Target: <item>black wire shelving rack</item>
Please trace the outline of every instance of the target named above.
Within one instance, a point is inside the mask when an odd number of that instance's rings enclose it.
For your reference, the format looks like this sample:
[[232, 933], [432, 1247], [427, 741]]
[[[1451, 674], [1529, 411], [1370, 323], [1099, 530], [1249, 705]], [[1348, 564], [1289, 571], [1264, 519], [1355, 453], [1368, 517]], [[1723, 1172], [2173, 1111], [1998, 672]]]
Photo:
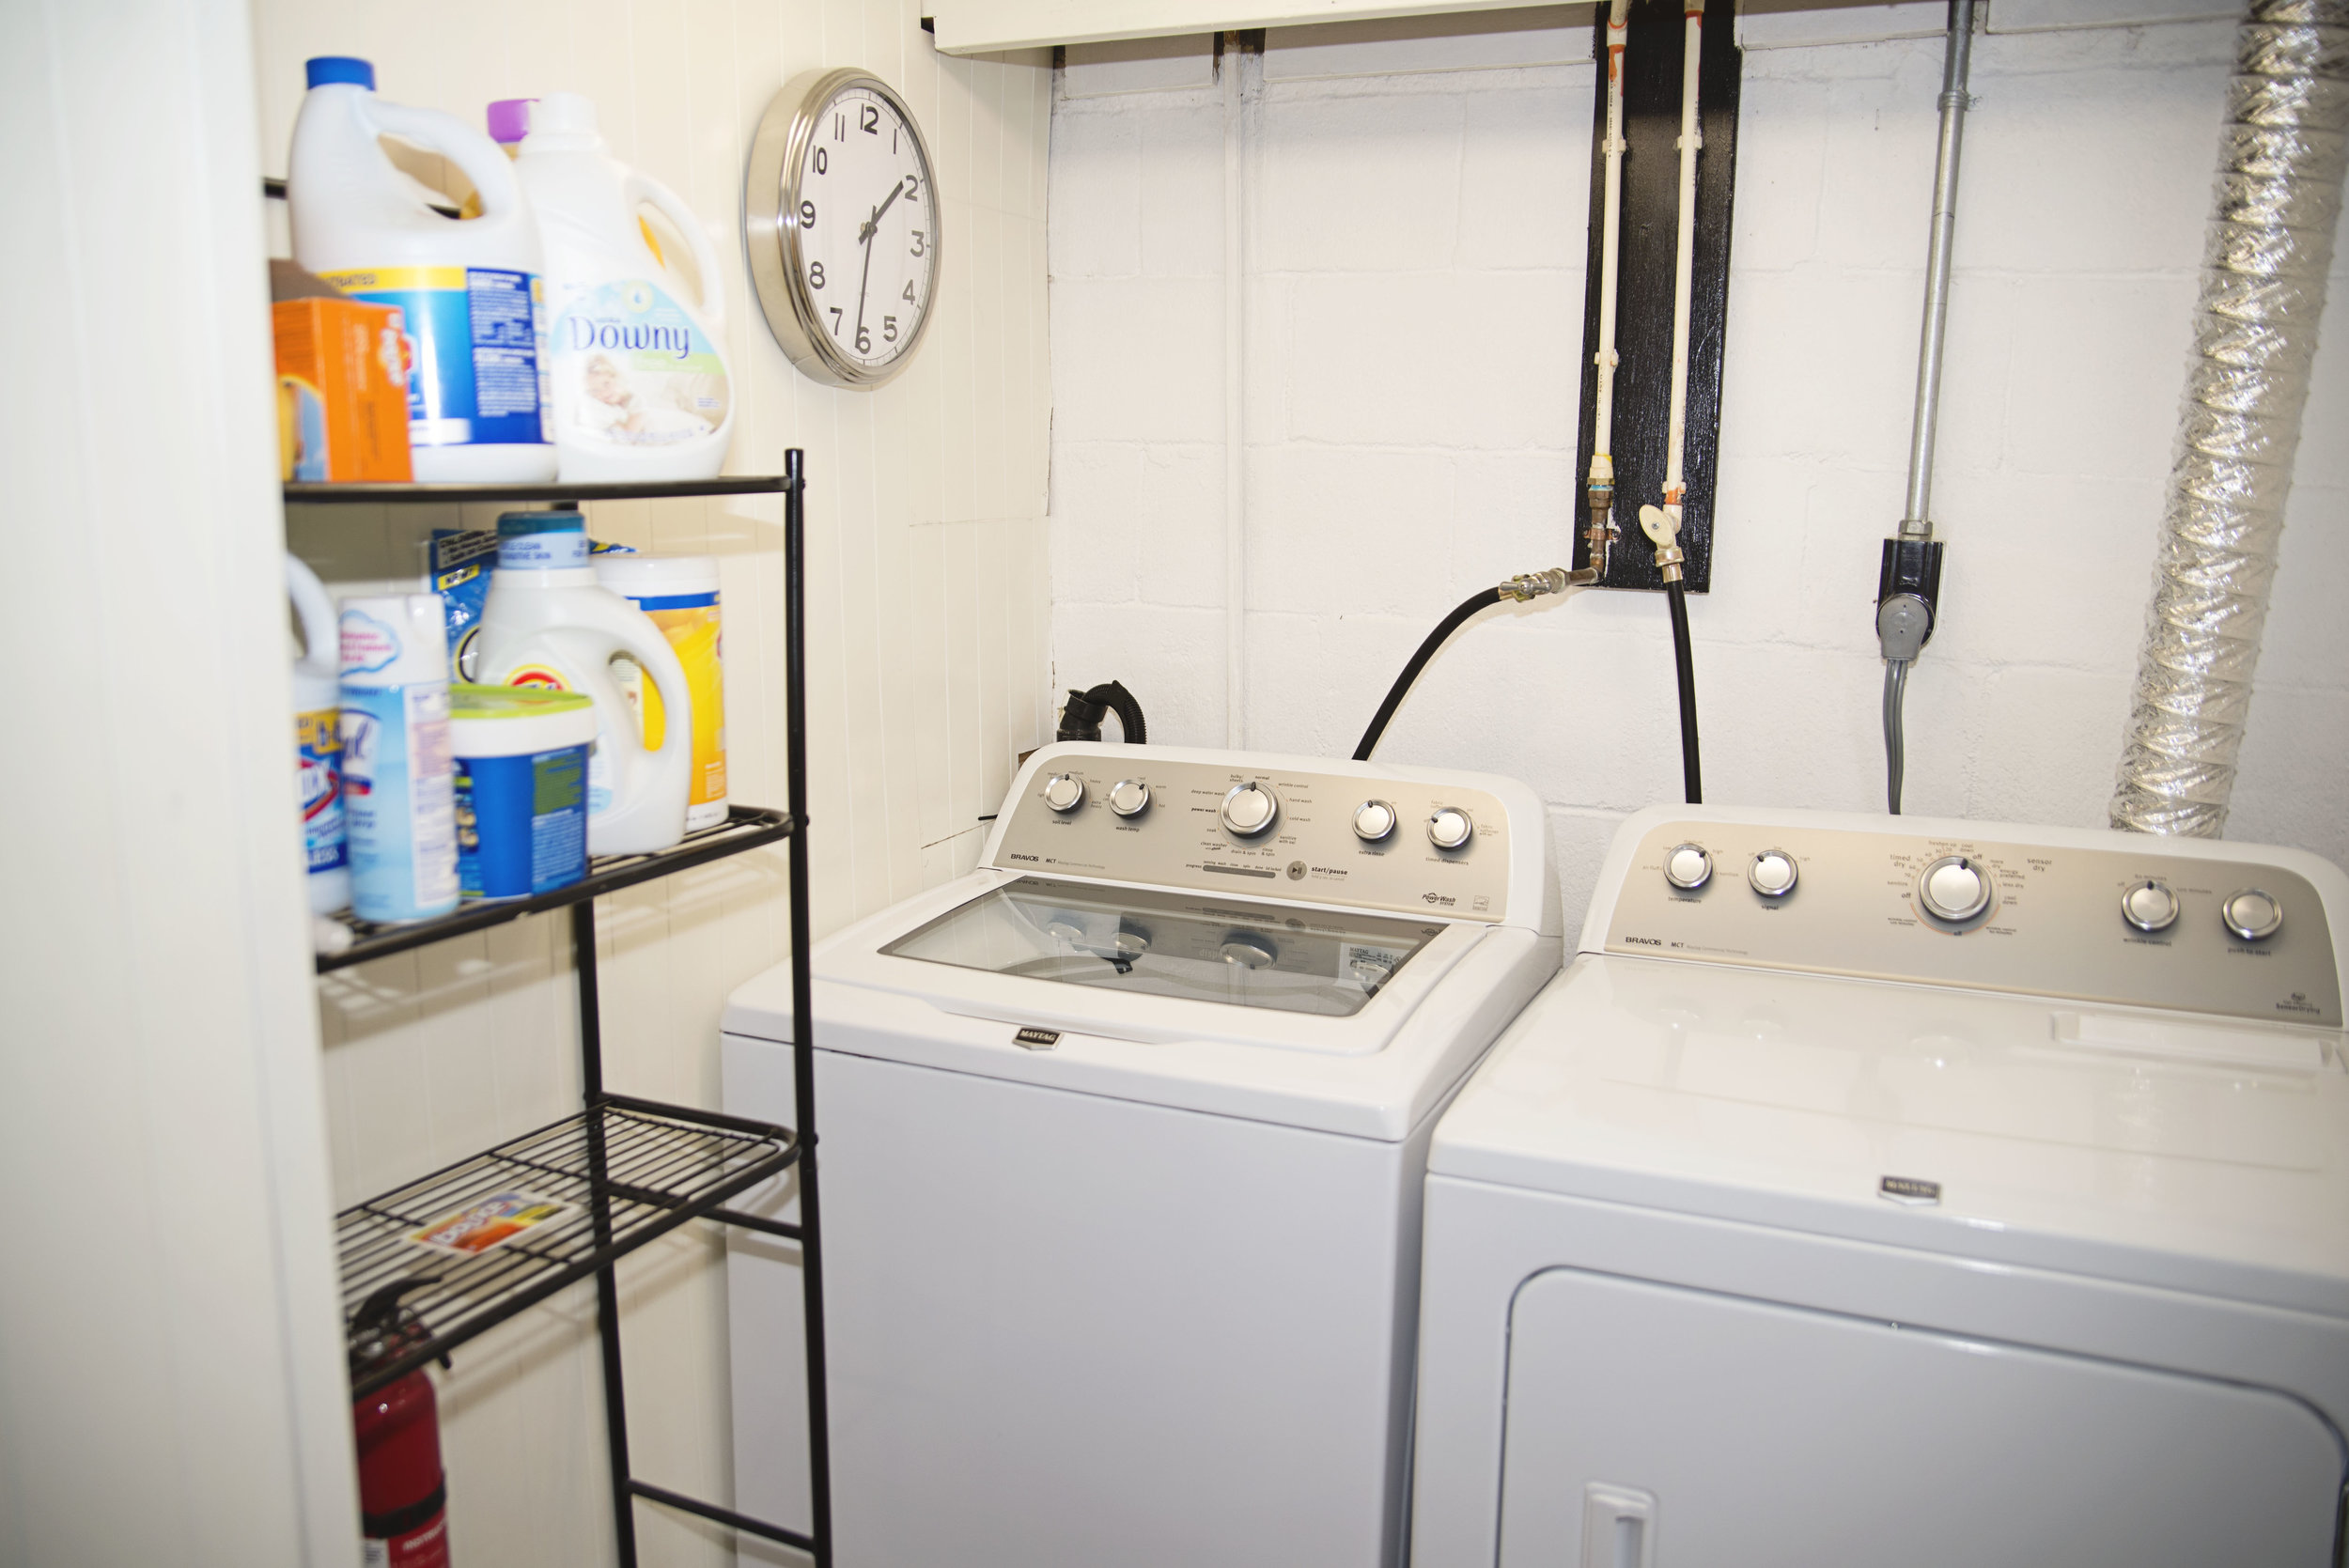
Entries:
[[[337, 1224], [346, 1323], [356, 1344], [363, 1305], [389, 1286], [412, 1281], [400, 1299], [421, 1327], [397, 1356], [354, 1372], [354, 1399], [381, 1388], [589, 1276], [595, 1278], [614, 1526], [620, 1568], [636, 1568], [635, 1503], [641, 1498], [803, 1551], [821, 1568], [832, 1560], [808, 923], [804, 568], [804, 455], [791, 449], [784, 474], [645, 485], [286, 485], [288, 505], [481, 501], [537, 502], [780, 492], [785, 498], [787, 809], [733, 806], [728, 819], [660, 854], [599, 858], [583, 881], [537, 897], [465, 908], [439, 920], [383, 926], [346, 920], [351, 944], [315, 958], [320, 974], [540, 912], [568, 908], [584, 1090], [582, 1110], [344, 1210]], [[630, 1251], [697, 1219], [746, 1228], [796, 1242], [802, 1257], [812, 1512], [805, 1533], [635, 1479], [630, 1466], [616, 1264]], [[594, 899], [600, 894], [787, 839], [796, 1128], [612, 1094], [602, 1069]], [[546, 1203], [552, 1216], [472, 1255], [433, 1249], [408, 1238], [469, 1207], [506, 1193]], [[791, 1223], [726, 1207], [731, 1199], [787, 1171], [796, 1172], [800, 1219]]]

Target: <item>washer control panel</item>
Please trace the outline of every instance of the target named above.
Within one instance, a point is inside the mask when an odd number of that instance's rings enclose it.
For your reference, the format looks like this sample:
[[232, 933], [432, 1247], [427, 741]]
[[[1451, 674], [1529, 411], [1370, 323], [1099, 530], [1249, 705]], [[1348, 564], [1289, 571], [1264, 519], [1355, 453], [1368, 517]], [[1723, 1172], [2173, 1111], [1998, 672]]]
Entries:
[[1008, 869], [1073, 876], [1472, 920], [1500, 921], [1507, 904], [1509, 870], [1508, 814], [1501, 800], [1476, 788], [1180, 761], [1141, 753], [1131, 757], [1066, 756], [1003, 808], [1007, 817], [993, 864]]
[[2095, 850], [1826, 828], [1684, 821], [1660, 825], [1642, 837], [1613, 904], [1605, 951], [2015, 992], [2341, 1028], [2342, 991], [2326, 906], [2303, 877], [2272, 864], [2166, 855], [2158, 839]]

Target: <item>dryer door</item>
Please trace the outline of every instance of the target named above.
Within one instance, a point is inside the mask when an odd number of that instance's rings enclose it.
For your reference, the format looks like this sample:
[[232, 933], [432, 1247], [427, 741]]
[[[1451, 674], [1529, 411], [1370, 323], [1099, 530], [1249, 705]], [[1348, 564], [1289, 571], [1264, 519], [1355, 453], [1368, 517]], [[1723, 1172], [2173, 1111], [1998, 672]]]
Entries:
[[1501, 1568], [1819, 1568], [1826, 1564], [1946, 1568], [2061, 1563], [2067, 1568], [2210, 1568], [2220, 1563], [2319, 1568], [2331, 1563], [2344, 1467], [2340, 1436], [2304, 1405], [2270, 1391], [1615, 1277], [1558, 1268], [1532, 1278], [1512, 1310], [1502, 1503]]

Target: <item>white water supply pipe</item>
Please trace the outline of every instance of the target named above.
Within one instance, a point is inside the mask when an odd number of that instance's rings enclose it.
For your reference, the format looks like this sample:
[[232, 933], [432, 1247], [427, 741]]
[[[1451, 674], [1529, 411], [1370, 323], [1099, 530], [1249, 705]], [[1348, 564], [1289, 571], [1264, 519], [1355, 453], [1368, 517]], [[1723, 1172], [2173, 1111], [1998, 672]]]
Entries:
[[1240, 33], [1224, 33], [1219, 64], [1223, 109], [1224, 423], [1225, 680], [1226, 746], [1236, 750], [1243, 746], [1246, 575], [1245, 565], [1245, 440], [1246, 162], [1252, 86], [1243, 74], [1256, 56]]
[[2228, 88], [2214, 212], [2196, 316], [2196, 343], [2156, 557], [2155, 588], [2109, 820], [2116, 829], [2215, 838], [2225, 825], [2269, 599], [2349, 159], [2349, 0], [2253, 0], [2237, 33], [2236, 68]]
[[1699, 80], [1702, 52], [1702, 8], [1687, 8], [1678, 179], [1678, 214], [1666, 475], [1662, 489], [1664, 506], [1643, 505], [1640, 513], [1642, 529], [1657, 548], [1656, 559], [1666, 583], [1680, 582], [1683, 554], [1675, 543], [1684, 514], [1686, 410], [1690, 333], [1697, 160], [1702, 142], [1699, 127]]
[[1628, 148], [1623, 132], [1629, 0], [1611, 0], [1607, 28], [1607, 126], [1602, 151], [1604, 159], [1601, 272], [1593, 453], [1586, 483], [1590, 520], [1586, 567], [1603, 577], [1613, 533], [1611, 515], [1614, 489], [1611, 440], [1614, 382], [1618, 362], [1617, 331], [1623, 156]]

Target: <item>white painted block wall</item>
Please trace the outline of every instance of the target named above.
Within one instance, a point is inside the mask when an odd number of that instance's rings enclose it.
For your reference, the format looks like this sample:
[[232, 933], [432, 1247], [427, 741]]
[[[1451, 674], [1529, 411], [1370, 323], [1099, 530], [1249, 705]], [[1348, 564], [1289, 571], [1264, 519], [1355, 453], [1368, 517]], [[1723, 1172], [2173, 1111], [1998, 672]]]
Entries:
[[[935, 55], [913, 0], [528, 0], [488, 7], [445, 0], [392, 9], [300, 0], [254, 0], [263, 158], [279, 174], [310, 54], [352, 53], [374, 60], [382, 95], [479, 119], [488, 100], [568, 88], [593, 97], [613, 150], [680, 193], [726, 262], [726, 342], [740, 404], [730, 471], [775, 474], [793, 444], [808, 451], [811, 859], [817, 936], [969, 868], [1019, 753], [1047, 737], [1045, 507], [1049, 410], [1043, 222], [1050, 77], [1048, 57], [955, 59]], [[931, 140], [949, 235], [937, 323], [908, 373], [875, 394], [819, 388], [793, 370], [764, 327], [739, 257], [742, 169], [750, 132], [777, 89], [799, 71], [853, 63], [901, 90]], [[332, 974], [318, 984], [335, 1204], [346, 1204], [576, 1109], [580, 1088], [567, 919], [537, 918]], [[459, 1560], [527, 1568], [580, 1568], [613, 1558], [592, 1289], [583, 1286], [461, 1350], [442, 1386], [454, 1547]], [[756, 851], [597, 902], [607, 1082], [616, 1091], [716, 1107], [718, 1015], [732, 987], [786, 956], [786, 854]], [[632, 1455], [637, 1475], [724, 1504], [733, 1497], [722, 1241], [695, 1226], [636, 1255], [622, 1268]], [[724, 609], [730, 791], [738, 801], [785, 803], [780, 497], [591, 504], [589, 532], [650, 551], [719, 556]], [[493, 526], [498, 507], [291, 508], [288, 539], [334, 584], [412, 586], [430, 528]], [[638, 1539], [647, 1565], [733, 1562], [729, 1532], [640, 1504]]]
[[[1446, 609], [1507, 574], [1566, 562], [1580, 487], [1574, 469], [1593, 70], [1581, 10], [1517, 14], [1480, 47], [1428, 36], [1334, 50], [1319, 32], [1273, 33], [1247, 163], [1244, 741], [1252, 748], [1346, 755], [1408, 653]], [[2232, 29], [2218, 23], [2003, 34], [1997, 3], [1974, 56], [1935, 515], [1949, 544], [1942, 626], [1910, 684], [1906, 805], [1914, 812], [2101, 826], [2124, 722], [2183, 375]], [[1880, 811], [1884, 789], [1873, 608], [1879, 544], [1901, 515], [1942, 46], [1935, 39], [1748, 50], [1740, 132], [1714, 592], [1691, 601], [1708, 800]], [[1154, 741], [1223, 743], [1222, 100], [1201, 39], [1074, 51], [1054, 105], [1051, 167], [1053, 658], [1059, 688], [1121, 677], [1144, 703]], [[1680, 789], [1669, 635], [1659, 598], [1596, 593], [1493, 614], [1454, 641], [1391, 728], [1380, 755], [1520, 776], [1549, 803], [1569, 908], [1580, 908], [1616, 821]], [[2341, 250], [2231, 832], [2349, 860], [2349, 621], [2335, 607], [2349, 564], [2349, 335], [2340, 326], [2349, 246]], [[2064, 21], [2044, 3], [2015, 12], [2034, 28]], [[1554, 17], [1550, 41], [1518, 32], [1529, 14]]]

